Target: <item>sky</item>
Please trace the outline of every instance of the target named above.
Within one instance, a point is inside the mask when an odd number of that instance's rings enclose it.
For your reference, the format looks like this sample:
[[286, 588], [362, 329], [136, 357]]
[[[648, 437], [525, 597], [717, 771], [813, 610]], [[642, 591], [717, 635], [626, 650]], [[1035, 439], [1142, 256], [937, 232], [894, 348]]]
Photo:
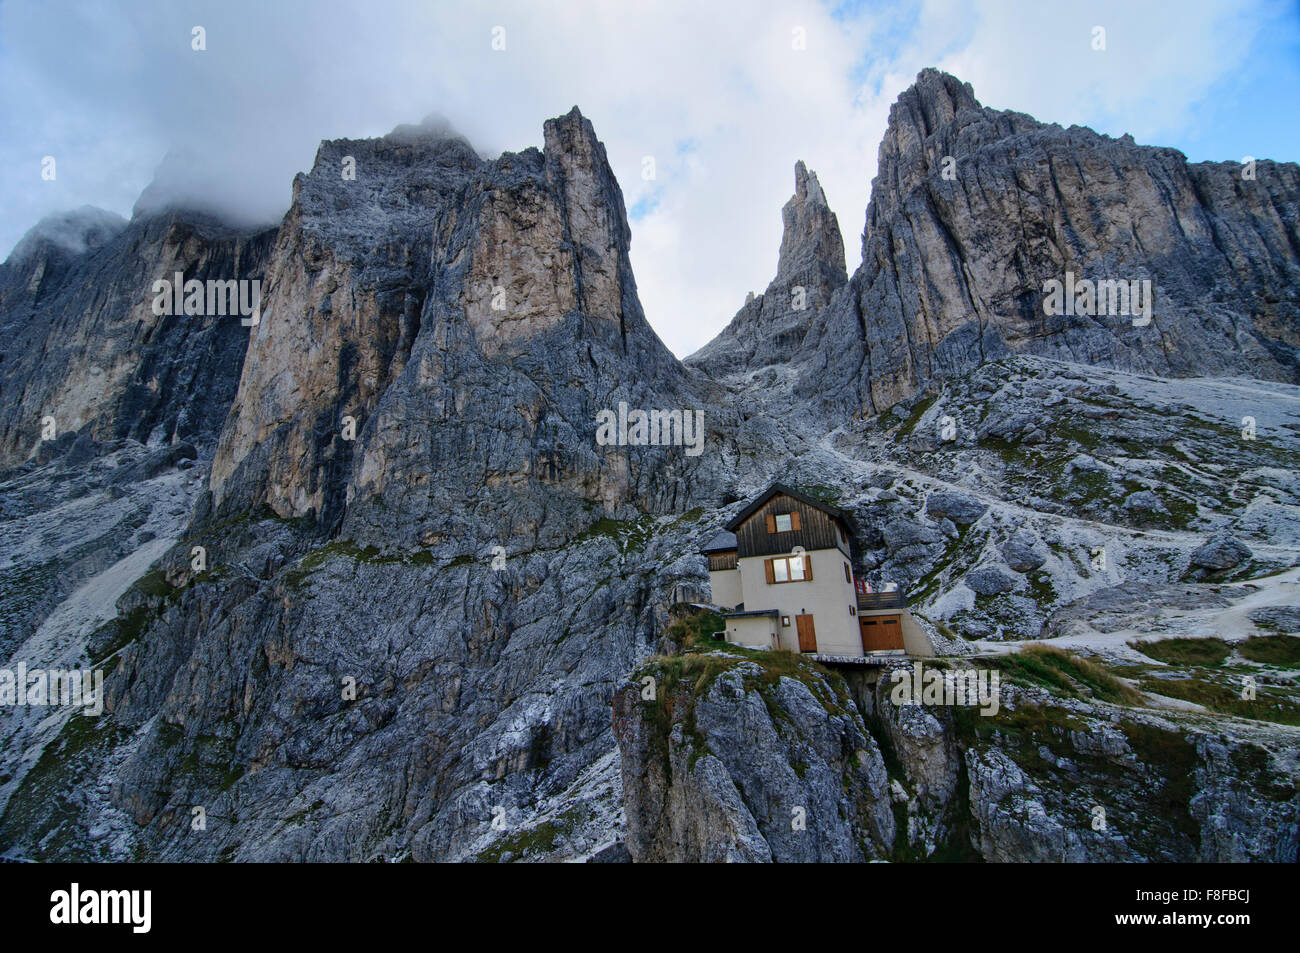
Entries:
[[[922, 0], [909, 4], [747, 0], [626, 2], [373, 0], [360, 4], [312, 0], [121, 0], [109, 3], [63, 0], [0, 0], [0, 255], [44, 215], [89, 204], [127, 215], [168, 154], [170, 175], [236, 221], [274, 223], [287, 210], [294, 173], [310, 169], [320, 139], [376, 136], [434, 113], [445, 117], [486, 156], [542, 145], [542, 122], [578, 104], [604, 143], [624, 193], [632, 229], [631, 259], [648, 320], [677, 356], [691, 354], [721, 330], [752, 291], [761, 292], [776, 273], [782, 206], [793, 192], [796, 160], [816, 171], [843, 233], [850, 272], [859, 264], [865, 212], [890, 105], [927, 65], [969, 81], [982, 104], [1180, 149], [1192, 160], [1300, 159], [1300, 0], [1127, 0], [1086, 4], [1000, 0]], [[53, 180], [41, 177], [47, 155], [55, 159]], [[194, 27], [202, 27], [205, 49], [195, 50]]]

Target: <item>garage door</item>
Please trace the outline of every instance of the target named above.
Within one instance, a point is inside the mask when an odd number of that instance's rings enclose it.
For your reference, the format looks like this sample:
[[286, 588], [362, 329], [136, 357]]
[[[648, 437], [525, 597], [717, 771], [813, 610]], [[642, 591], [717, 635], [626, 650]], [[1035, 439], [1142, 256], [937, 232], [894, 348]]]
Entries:
[[900, 614], [859, 617], [863, 650], [867, 652], [899, 649], [904, 649], [901, 627]]

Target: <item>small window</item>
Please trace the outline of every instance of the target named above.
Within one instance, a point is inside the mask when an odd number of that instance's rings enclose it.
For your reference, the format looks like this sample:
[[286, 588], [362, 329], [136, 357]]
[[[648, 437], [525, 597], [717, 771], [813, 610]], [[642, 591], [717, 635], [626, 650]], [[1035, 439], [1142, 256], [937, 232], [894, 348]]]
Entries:
[[765, 561], [767, 573], [767, 583], [776, 584], [812, 580], [811, 559], [807, 556], [792, 556], [790, 557], [776, 557]]
[[787, 615], [781, 617], [782, 627], [789, 627], [791, 623], [790, 621], [790, 617]]
[[849, 612], [850, 616], [856, 616], [856, 611], [854, 606], [850, 604], [849, 607]]
[[777, 532], [789, 532], [793, 530], [792, 518], [790, 514], [778, 514], [775, 519]]

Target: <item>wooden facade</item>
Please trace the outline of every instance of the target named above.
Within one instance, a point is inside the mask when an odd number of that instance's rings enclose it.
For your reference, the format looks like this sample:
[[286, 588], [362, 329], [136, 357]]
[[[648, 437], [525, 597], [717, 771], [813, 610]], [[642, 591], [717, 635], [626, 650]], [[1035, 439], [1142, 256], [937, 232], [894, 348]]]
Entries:
[[714, 552], [707, 554], [708, 566], [710, 572], [732, 570], [737, 568], [737, 550]]
[[[790, 553], [797, 545], [807, 551], [837, 548], [848, 557], [850, 553], [847, 529], [840, 520], [815, 506], [783, 493], [776, 493], [734, 529], [737, 539], [738, 553], [741, 558]], [[792, 528], [788, 531], [777, 531], [776, 516], [790, 515]]]

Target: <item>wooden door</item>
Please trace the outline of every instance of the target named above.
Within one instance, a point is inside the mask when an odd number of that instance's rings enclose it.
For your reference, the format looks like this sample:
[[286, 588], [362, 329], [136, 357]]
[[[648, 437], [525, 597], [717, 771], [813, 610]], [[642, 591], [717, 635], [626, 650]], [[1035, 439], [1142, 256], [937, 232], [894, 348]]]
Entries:
[[859, 616], [863, 650], [866, 652], [897, 649], [904, 649], [901, 631], [901, 615], [880, 615], [876, 616]]
[[801, 614], [796, 616], [797, 632], [800, 652], [817, 652], [813, 614]]

